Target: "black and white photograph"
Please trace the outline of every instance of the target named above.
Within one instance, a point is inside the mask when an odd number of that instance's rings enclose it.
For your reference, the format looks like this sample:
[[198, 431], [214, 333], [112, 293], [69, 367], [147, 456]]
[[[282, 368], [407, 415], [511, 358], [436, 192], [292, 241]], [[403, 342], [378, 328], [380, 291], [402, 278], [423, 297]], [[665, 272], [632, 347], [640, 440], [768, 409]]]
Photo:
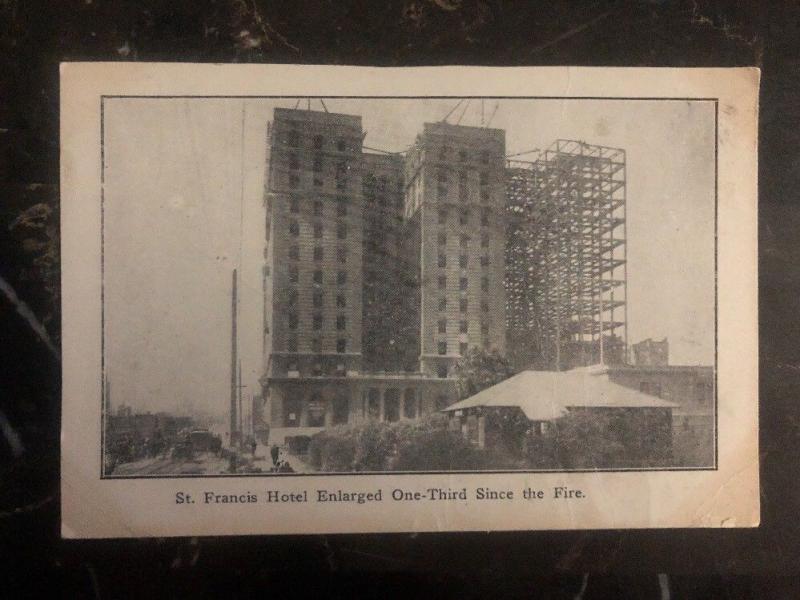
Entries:
[[713, 99], [438, 97], [110, 97], [102, 100], [103, 254], [102, 474], [103, 478], [334, 473], [714, 469], [716, 465], [715, 333], [717, 102]]

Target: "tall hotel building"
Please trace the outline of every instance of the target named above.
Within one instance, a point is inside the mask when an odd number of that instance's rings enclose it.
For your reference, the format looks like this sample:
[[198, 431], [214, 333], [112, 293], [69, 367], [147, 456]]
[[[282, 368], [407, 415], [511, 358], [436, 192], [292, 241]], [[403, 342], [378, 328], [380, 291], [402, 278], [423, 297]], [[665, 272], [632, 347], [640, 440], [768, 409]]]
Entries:
[[506, 168], [504, 130], [427, 122], [406, 154], [365, 152], [361, 117], [334, 113], [276, 108], [268, 131], [269, 165], [266, 192], [266, 239], [264, 277], [264, 375], [262, 380], [267, 418], [273, 427], [322, 427], [370, 419], [389, 421], [414, 418], [444, 407], [457, 399], [456, 363], [472, 347], [506, 354], [507, 338], [513, 341], [508, 353], [517, 368], [530, 368], [534, 356], [553, 357], [543, 368], [573, 367], [606, 356], [619, 344], [620, 311], [624, 304], [624, 279], [617, 276], [624, 263], [624, 151], [559, 140], [541, 161], [518, 168]]
[[444, 378], [450, 376], [455, 362], [472, 346], [505, 351], [505, 290], [504, 286], [505, 258], [505, 138], [503, 130], [452, 125], [444, 123], [428, 123], [407, 156], [405, 164], [406, 185], [405, 219], [417, 242], [414, 249], [419, 258], [420, 280], [420, 363], [422, 372], [430, 376]]

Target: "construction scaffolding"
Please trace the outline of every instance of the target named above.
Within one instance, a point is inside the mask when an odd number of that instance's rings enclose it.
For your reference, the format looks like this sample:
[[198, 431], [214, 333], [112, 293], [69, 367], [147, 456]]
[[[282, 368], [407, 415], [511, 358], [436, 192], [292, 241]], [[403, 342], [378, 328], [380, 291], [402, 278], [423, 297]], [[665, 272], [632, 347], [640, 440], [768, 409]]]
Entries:
[[624, 362], [626, 342], [627, 267], [626, 258], [626, 162], [624, 150], [569, 140], [557, 140], [534, 162], [510, 162], [507, 171], [507, 209], [509, 220], [507, 255], [507, 279], [509, 347], [515, 349], [517, 360], [539, 368], [559, 370], [592, 364], [614, 364]]

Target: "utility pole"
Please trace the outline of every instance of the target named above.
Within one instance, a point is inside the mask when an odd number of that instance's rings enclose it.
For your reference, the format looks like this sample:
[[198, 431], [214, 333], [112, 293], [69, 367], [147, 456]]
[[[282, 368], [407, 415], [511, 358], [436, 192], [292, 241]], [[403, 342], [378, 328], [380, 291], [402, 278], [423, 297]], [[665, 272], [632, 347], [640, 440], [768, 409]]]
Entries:
[[229, 436], [229, 443], [232, 448], [235, 444], [238, 431], [237, 402], [238, 398], [237, 383], [237, 366], [238, 362], [237, 357], [237, 272], [234, 268], [232, 276], [231, 335], [231, 361], [230, 374], [231, 378], [230, 385], [230, 413]]

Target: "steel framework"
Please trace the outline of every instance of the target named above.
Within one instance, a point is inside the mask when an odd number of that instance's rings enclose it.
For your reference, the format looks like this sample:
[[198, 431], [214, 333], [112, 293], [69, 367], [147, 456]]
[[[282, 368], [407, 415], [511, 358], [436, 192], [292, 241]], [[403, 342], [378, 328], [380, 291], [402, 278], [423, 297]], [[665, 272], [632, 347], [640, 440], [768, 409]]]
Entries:
[[627, 265], [626, 256], [626, 159], [624, 150], [572, 140], [556, 140], [534, 163], [509, 162], [507, 174], [507, 208], [510, 218], [507, 253], [508, 325], [510, 333], [526, 337], [539, 367], [561, 369], [590, 364], [623, 362], [626, 344]]

